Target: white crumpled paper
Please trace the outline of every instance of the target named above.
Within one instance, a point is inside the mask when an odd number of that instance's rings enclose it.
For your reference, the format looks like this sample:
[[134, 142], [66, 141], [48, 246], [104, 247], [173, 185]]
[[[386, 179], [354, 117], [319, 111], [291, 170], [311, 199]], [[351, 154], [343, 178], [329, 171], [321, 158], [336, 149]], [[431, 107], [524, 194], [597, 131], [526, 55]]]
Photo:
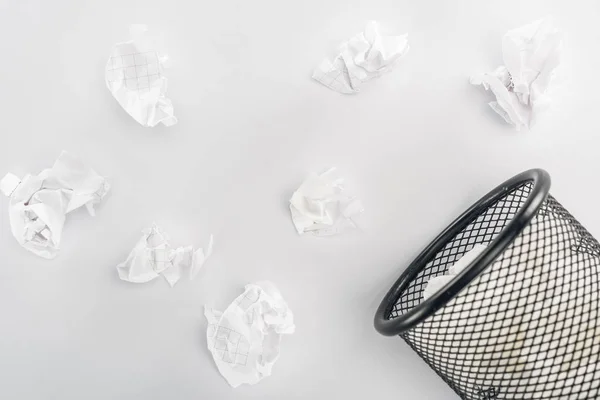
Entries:
[[320, 175], [314, 174], [308, 177], [296, 191], [290, 200], [290, 207], [292, 219], [298, 234], [310, 233], [316, 236], [331, 236], [357, 227], [352, 219], [364, 211], [362, 204], [358, 199], [348, 196], [345, 192], [344, 185], [344, 179], [338, 176], [335, 167]]
[[462, 257], [451, 266], [445, 274], [433, 277], [428, 281], [422, 295], [425, 301], [426, 300], [449, 283], [485, 250], [488, 246], [481, 244], [475, 244], [473, 248], [462, 256]]
[[283, 334], [292, 334], [295, 330], [293, 315], [280, 293], [273, 283], [266, 281], [247, 285], [243, 294], [234, 300], [224, 312], [217, 311], [209, 307], [205, 307], [205, 315], [208, 321], [207, 338], [207, 345], [212, 354], [219, 371], [232, 387], [237, 387], [242, 384], [255, 384], [272, 373], [272, 369], [279, 356], [281, 338]]
[[153, 280], [161, 274], [172, 287], [177, 283], [185, 270], [189, 270], [190, 279], [194, 278], [207, 259], [212, 254], [213, 240], [212, 234], [206, 252], [201, 248], [195, 251], [192, 246], [174, 248], [170, 245], [168, 236], [154, 224], [149, 230], [143, 232], [143, 235], [125, 261], [116, 267], [120, 278], [125, 281], [136, 283], [143, 283]]
[[491, 90], [496, 97], [496, 101], [489, 103], [490, 107], [518, 130], [522, 127], [531, 128], [541, 112], [547, 109], [550, 103], [552, 83], [557, 68], [561, 61], [563, 33], [556, 28], [551, 17], [543, 19], [510, 31], [504, 36], [502, 45], [504, 66], [498, 67], [494, 72], [475, 75], [470, 80], [473, 85], [481, 85], [487, 90]]
[[116, 44], [106, 65], [105, 78], [108, 89], [126, 112], [134, 118], [137, 122], [146, 127], [155, 127], [159, 122], [169, 127], [177, 122], [171, 102], [166, 96], [167, 86], [167, 79], [164, 75], [163, 70], [167, 61], [167, 56], [158, 53], [152, 41], [146, 35], [147, 28], [145, 25], [132, 25], [130, 29], [131, 41]]
[[21, 180], [13, 174], [6, 175], [0, 183], [0, 189], [5, 195], [10, 197], [9, 212], [12, 233], [19, 243], [26, 249], [43, 258], [52, 259], [58, 254], [64, 224], [68, 213], [83, 206], [87, 208], [90, 215], [94, 216], [94, 205], [100, 202], [108, 192], [110, 187], [105, 178], [99, 175], [76, 158], [63, 151], [51, 169], [44, 170], [38, 176], [28, 175]]
[[365, 31], [353, 37], [348, 41], [340, 44], [339, 53], [333, 60], [325, 59], [313, 72], [312, 78], [335, 91], [346, 94], [358, 93], [362, 84], [367, 81], [391, 70], [398, 59], [409, 51], [408, 34], [397, 36], [382, 36], [379, 32], [379, 26], [377, 22], [371, 21], [366, 24]]

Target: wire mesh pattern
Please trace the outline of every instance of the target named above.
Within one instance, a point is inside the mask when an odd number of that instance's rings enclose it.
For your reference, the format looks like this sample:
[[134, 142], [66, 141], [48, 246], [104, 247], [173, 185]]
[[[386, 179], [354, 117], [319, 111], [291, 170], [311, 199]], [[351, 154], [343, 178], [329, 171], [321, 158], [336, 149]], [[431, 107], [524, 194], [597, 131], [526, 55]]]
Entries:
[[[492, 263], [463, 290], [448, 303], [413, 328], [400, 335], [461, 398], [473, 400], [502, 399], [590, 399], [600, 398], [600, 349], [599, 290], [600, 244], [550, 195], [530, 223], [496, 260]], [[527, 198], [532, 188], [532, 182], [518, 187], [488, 208], [445, 245], [425, 266], [386, 314], [390, 320], [404, 314], [423, 301], [423, 291], [429, 279], [442, 274], [476, 244], [488, 245], [512, 219]]]

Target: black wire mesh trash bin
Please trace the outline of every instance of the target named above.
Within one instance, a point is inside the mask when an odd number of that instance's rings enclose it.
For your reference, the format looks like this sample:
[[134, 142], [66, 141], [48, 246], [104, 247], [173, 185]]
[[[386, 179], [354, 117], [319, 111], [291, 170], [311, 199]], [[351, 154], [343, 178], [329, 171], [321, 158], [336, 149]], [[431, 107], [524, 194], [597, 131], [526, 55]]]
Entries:
[[[375, 328], [384, 335], [400, 335], [419, 356], [463, 399], [595, 399], [600, 397], [600, 345], [599, 292], [600, 244], [549, 194], [550, 178], [544, 170], [530, 170], [511, 179], [489, 193], [457, 219], [430, 244], [410, 265], [391, 288], [379, 307], [375, 319]], [[423, 298], [424, 289], [431, 278], [442, 275], [477, 244], [486, 245], [485, 249], [447, 284], [427, 298]]]

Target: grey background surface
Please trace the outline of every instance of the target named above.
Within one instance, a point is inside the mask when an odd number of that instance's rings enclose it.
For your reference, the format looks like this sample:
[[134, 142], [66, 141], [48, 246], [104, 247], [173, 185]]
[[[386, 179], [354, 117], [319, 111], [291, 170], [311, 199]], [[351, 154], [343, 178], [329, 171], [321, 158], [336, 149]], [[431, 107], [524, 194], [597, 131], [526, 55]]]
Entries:
[[[552, 193], [598, 237], [599, 128], [600, 4], [596, 1], [457, 1], [348, 0], [258, 1], [0, 0], [0, 107], [2, 114], [0, 173], [36, 173], [52, 164], [62, 149], [77, 155], [112, 182], [112, 193], [92, 219], [81, 209], [68, 217], [60, 255], [52, 261], [40, 259], [21, 248], [10, 234], [6, 198], [0, 198], [0, 399], [278, 399], [367, 398], [450, 399], [456, 395], [398, 338], [382, 338], [372, 327], [373, 313], [385, 292], [411, 259], [455, 216], [499, 182], [526, 168], [543, 167], [553, 175]], [[488, 108], [489, 94], [468, 84], [469, 74], [491, 70], [501, 63], [501, 37], [506, 31], [552, 13], [566, 33], [564, 91], [533, 131], [517, 133]], [[250, 282], [264, 279], [275, 281], [296, 315], [297, 333], [283, 338], [282, 353], [272, 376], [255, 386], [232, 390], [220, 376], [206, 347], [203, 304], [223, 308]], [[145, 23], [160, 37], [174, 64], [168, 72], [170, 96], [180, 122], [172, 128], [143, 129], [123, 111], [105, 88], [103, 69], [113, 44], [126, 40], [131, 23]], [[368, 84], [359, 96], [341, 96], [310, 80], [311, 69], [343, 40], [362, 30], [367, 19], [379, 20], [387, 33], [409, 33], [411, 50], [392, 73]], [[326, 240], [295, 235], [286, 201], [307, 174], [336, 164], [367, 208], [359, 231]], [[195, 281], [182, 280], [173, 290], [161, 279], [140, 286], [119, 281], [114, 266], [125, 258], [141, 234], [154, 220], [170, 234], [174, 245], [203, 245], [211, 232], [216, 238], [215, 254]]]

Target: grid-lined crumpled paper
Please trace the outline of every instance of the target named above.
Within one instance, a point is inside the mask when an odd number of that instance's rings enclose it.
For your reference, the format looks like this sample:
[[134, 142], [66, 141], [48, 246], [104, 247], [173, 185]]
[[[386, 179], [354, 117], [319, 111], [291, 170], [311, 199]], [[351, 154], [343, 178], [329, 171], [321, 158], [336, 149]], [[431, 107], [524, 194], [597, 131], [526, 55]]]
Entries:
[[357, 227], [352, 219], [362, 213], [364, 209], [362, 203], [357, 199], [346, 194], [343, 178], [339, 177], [334, 167], [319, 175], [311, 174], [294, 193], [290, 201], [290, 208], [292, 219], [298, 234], [310, 233], [316, 236], [329, 236], [344, 232]]
[[292, 334], [295, 330], [293, 314], [274, 284], [267, 281], [246, 285], [245, 291], [230, 304], [223, 313], [205, 306], [205, 315], [208, 321], [207, 338], [207, 345], [212, 354], [219, 371], [232, 387], [237, 387], [242, 384], [255, 384], [272, 373], [272, 369], [279, 356], [281, 338], [283, 334]]
[[125, 261], [116, 267], [120, 278], [125, 281], [136, 283], [144, 283], [152, 280], [162, 275], [172, 288], [177, 283], [185, 271], [189, 271], [190, 280], [195, 277], [207, 259], [212, 254], [213, 242], [212, 234], [206, 252], [201, 248], [195, 251], [192, 246], [173, 248], [166, 233], [162, 232], [154, 223], [149, 230], [143, 232], [143, 235]]
[[489, 103], [490, 107], [518, 130], [522, 127], [531, 128], [540, 113], [548, 108], [551, 100], [551, 92], [553, 79], [557, 68], [561, 61], [563, 33], [556, 28], [551, 16], [505, 33], [502, 43], [503, 58], [505, 65], [498, 67], [494, 72], [475, 75], [470, 80], [473, 85], [481, 85], [487, 90], [491, 90], [496, 97], [496, 101]]
[[312, 78], [338, 93], [348, 94], [358, 93], [363, 83], [371, 79], [378, 77], [384, 73], [390, 71], [399, 58], [407, 53], [409, 49], [408, 40], [408, 34], [396, 36], [385, 36], [380, 34], [378, 22], [371, 21], [366, 24], [365, 31], [353, 37], [340, 45], [338, 55], [332, 60], [325, 58], [314, 71]]
[[158, 53], [153, 42], [147, 35], [147, 27], [143, 25], [131, 25], [130, 30], [131, 40], [126, 42], [116, 44], [106, 65], [105, 74], [106, 85], [112, 94], [125, 111], [134, 118], [137, 122], [146, 127], [155, 127], [159, 122], [169, 127], [177, 122], [171, 102], [166, 96], [167, 86], [167, 79], [164, 75], [163, 70], [167, 61], [168, 57]]
[[101, 176], [82, 162], [68, 153], [62, 152], [52, 168], [44, 170], [38, 176], [28, 175], [21, 179], [12, 174], [6, 175], [0, 183], [0, 189], [5, 195], [10, 197], [9, 212], [12, 233], [19, 243], [28, 250], [41, 257], [49, 259], [55, 258], [59, 251], [63, 228], [67, 214], [85, 205], [90, 215], [94, 216], [94, 205], [100, 202], [108, 192], [110, 187], [105, 178]]

